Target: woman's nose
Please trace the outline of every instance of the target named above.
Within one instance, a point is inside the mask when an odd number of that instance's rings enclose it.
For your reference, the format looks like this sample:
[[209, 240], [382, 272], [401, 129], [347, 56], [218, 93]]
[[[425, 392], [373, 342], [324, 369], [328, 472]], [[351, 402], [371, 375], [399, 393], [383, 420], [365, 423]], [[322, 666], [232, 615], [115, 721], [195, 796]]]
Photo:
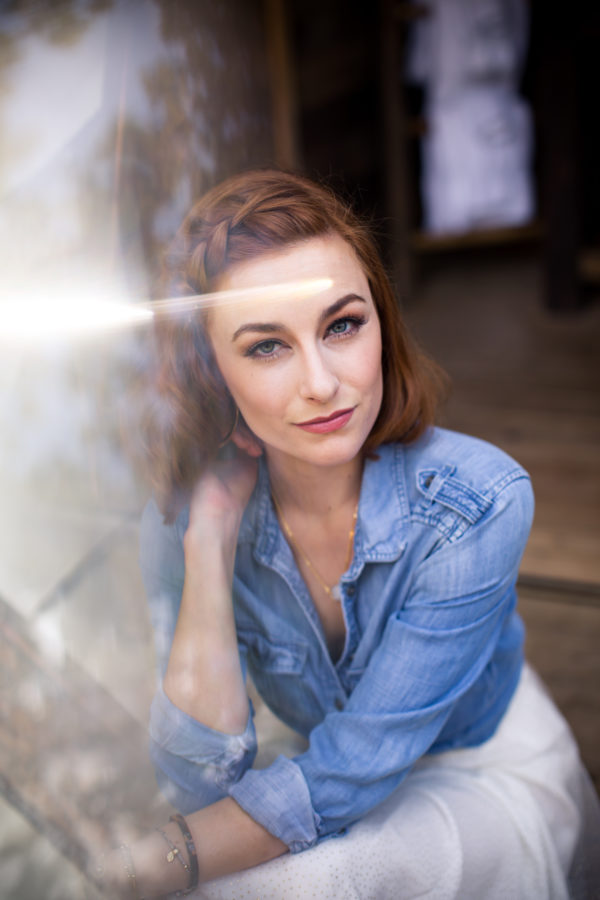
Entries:
[[323, 403], [333, 398], [339, 388], [339, 380], [335, 372], [329, 363], [326, 352], [315, 350], [303, 356], [300, 389], [301, 396], [305, 399], [312, 400]]

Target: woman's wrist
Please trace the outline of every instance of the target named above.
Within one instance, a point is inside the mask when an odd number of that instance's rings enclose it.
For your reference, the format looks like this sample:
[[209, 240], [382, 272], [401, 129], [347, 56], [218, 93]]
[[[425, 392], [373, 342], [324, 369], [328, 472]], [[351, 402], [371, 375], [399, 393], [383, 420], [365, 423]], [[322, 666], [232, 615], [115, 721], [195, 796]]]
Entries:
[[183, 816], [177, 815], [170, 817], [169, 824], [132, 845], [122, 843], [115, 849], [101, 858], [96, 864], [91, 878], [106, 895], [114, 900], [157, 900], [168, 895], [184, 896], [195, 889], [199, 880], [199, 873], [196, 849], [191, 833]]
[[206, 573], [216, 569], [217, 573], [224, 564], [226, 572], [231, 568], [236, 553], [239, 522], [220, 528], [204, 523], [201, 527], [188, 528], [183, 541], [184, 556], [186, 572], [201, 571], [206, 578]]

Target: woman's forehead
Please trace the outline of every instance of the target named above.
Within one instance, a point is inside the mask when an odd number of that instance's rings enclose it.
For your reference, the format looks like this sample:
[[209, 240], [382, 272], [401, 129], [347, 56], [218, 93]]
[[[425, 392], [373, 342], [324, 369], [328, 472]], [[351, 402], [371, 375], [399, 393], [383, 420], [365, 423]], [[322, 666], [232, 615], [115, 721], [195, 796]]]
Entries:
[[[368, 281], [351, 246], [336, 235], [311, 239], [276, 252], [263, 254], [253, 260], [236, 264], [219, 280], [218, 289], [223, 292], [224, 303], [212, 306], [209, 319], [211, 324], [229, 328], [244, 319], [272, 321], [273, 317], [292, 317], [303, 312], [316, 314], [341, 297], [351, 294], [370, 299]], [[236, 300], [231, 302], [232, 293]]]
[[222, 290], [269, 285], [291, 281], [301, 281], [304, 277], [340, 280], [344, 278], [361, 278], [366, 281], [361, 265], [352, 247], [338, 235], [324, 235], [260, 254], [255, 258], [234, 264], [222, 275], [218, 282], [218, 288]]

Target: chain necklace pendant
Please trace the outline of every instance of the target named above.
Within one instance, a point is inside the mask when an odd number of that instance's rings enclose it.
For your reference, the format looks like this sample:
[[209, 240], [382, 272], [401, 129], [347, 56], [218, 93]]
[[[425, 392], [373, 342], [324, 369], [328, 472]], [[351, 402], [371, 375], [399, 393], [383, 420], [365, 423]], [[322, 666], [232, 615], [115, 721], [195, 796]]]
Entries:
[[[304, 561], [306, 565], [312, 572], [328, 596], [338, 603], [342, 601], [341, 588], [339, 582], [332, 586], [328, 585], [321, 576], [311, 561], [299, 546], [289, 525], [283, 514], [281, 508], [273, 493], [272, 496], [273, 503], [281, 521], [284, 530], [290, 542]], [[352, 527], [349, 532], [348, 545], [348, 549], [345, 568], [347, 569], [352, 559], [353, 547], [358, 510], [358, 500], [353, 513]]]

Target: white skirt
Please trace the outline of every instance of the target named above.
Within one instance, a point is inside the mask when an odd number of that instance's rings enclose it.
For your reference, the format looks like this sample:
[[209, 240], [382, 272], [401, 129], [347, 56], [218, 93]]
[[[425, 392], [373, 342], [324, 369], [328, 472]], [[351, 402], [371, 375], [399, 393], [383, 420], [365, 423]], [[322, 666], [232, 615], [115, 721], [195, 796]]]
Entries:
[[496, 734], [482, 746], [423, 757], [398, 789], [383, 803], [352, 826], [344, 836], [327, 840], [302, 853], [289, 854], [243, 872], [206, 883], [192, 896], [204, 900], [454, 900], [587, 900], [600, 896], [600, 804], [580, 760], [572, 733], [535, 673], [526, 665], [516, 692]]

